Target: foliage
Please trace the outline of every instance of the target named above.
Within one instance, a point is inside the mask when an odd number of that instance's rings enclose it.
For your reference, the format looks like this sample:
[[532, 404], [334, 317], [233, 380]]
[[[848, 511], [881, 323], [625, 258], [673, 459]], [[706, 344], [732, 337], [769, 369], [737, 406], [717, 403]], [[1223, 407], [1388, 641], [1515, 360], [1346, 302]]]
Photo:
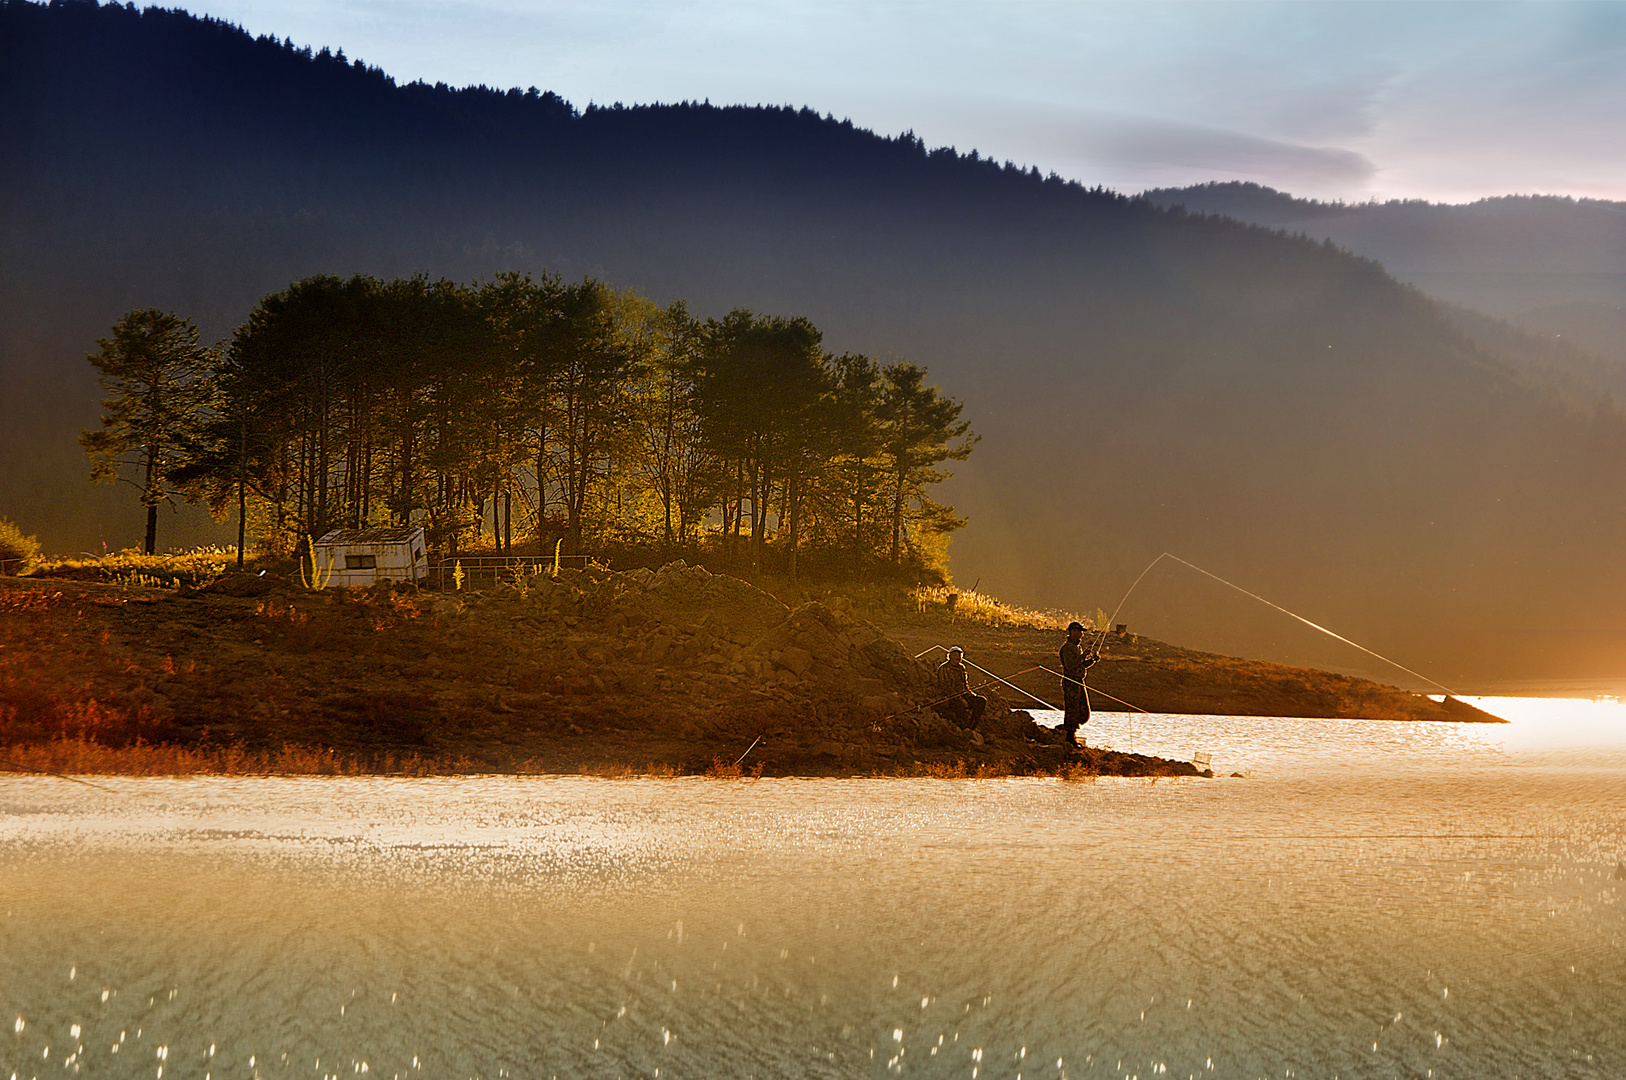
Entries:
[[151, 555], [131, 549], [108, 553], [101, 556], [54, 557], [41, 560], [36, 571], [39, 576], [114, 582], [134, 586], [174, 588], [183, 585], [194, 588], [203, 588], [215, 581], [237, 557], [234, 547], [207, 546]]
[[92, 480], [123, 480], [139, 488], [147, 516], [144, 552], [155, 554], [157, 507], [172, 499], [174, 474], [197, 450], [204, 410], [212, 385], [204, 376], [214, 363], [216, 353], [200, 344], [198, 331], [191, 321], [155, 308], [131, 311], [115, 323], [110, 338], [98, 339], [99, 351], [86, 357], [99, 373], [98, 382], [107, 393], [100, 429], [82, 432], [80, 444], [92, 461]]
[[40, 547], [37, 537], [23, 534], [20, 528], [7, 519], [0, 517], [0, 575], [22, 576], [33, 572], [39, 563]]
[[598, 282], [504, 274], [473, 287], [428, 278], [309, 277], [263, 299], [197, 383], [210, 405], [188, 457], [171, 479], [217, 512], [262, 524], [261, 549], [286, 552], [295, 538], [319, 537], [332, 528], [420, 524], [442, 551], [513, 552], [516, 536], [535, 551], [641, 551], [660, 558], [709, 554], [731, 566], [798, 574], [805, 559], [821, 571], [915, 577], [940, 559], [946, 535], [964, 523], [928, 494], [945, 461], [964, 459], [974, 442], [958, 402], [941, 395], [917, 364], [826, 353], [820, 333], [806, 318], [764, 317], [742, 309], [700, 323], [678, 302], [664, 308]]
[[911, 596], [921, 611], [939, 610], [959, 622], [996, 627], [1026, 627], [1038, 629], [1061, 629], [1076, 618], [1087, 625], [1091, 625], [1091, 616], [1076, 616], [1068, 612], [1035, 610], [1007, 603], [987, 594], [944, 586], [926, 586], [911, 590]]

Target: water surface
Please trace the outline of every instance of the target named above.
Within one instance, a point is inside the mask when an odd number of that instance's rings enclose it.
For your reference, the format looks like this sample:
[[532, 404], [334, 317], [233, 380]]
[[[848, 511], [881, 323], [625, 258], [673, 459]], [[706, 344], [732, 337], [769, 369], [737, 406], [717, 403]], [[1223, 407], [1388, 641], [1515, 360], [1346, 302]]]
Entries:
[[[1565, 719], [1547, 705], [1507, 726], [1135, 717], [1135, 749], [1184, 756], [1197, 749], [1247, 779], [1050, 781], [438, 779], [97, 779], [98, 789], [46, 777], [0, 778], [0, 1076], [217, 1077], [428, 1076], [1454, 1077], [1626, 1077], [1625, 744], [1617, 718]], [[1128, 743], [1130, 717], [1104, 714], [1090, 724], [1091, 739]]]

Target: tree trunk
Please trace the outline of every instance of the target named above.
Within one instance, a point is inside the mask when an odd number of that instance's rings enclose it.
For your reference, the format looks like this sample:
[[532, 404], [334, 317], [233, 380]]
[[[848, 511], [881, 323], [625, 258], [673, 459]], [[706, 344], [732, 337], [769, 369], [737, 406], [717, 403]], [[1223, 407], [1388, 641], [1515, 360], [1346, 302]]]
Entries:
[[903, 517], [904, 489], [905, 485], [904, 476], [900, 473], [896, 479], [893, 505], [890, 559], [894, 566], [901, 565], [901, 537]]
[[144, 542], [144, 553], [150, 556], [155, 554], [157, 515], [157, 504], [154, 498], [154, 486], [159, 450], [157, 446], [150, 445], [147, 449], [145, 466], [146, 472], [144, 499], [147, 505], [147, 518]]
[[799, 532], [800, 516], [799, 512], [800, 490], [799, 477], [793, 474], [789, 479], [787, 487], [787, 496], [789, 516], [789, 537], [788, 574], [793, 583], [797, 578], [797, 557], [799, 545]]
[[238, 471], [238, 516], [239, 520], [237, 550], [237, 565], [239, 570], [243, 569], [245, 556], [244, 551], [246, 531], [246, 497], [245, 486], [246, 454], [246, 423], [242, 429], [240, 448], [240, 459]]

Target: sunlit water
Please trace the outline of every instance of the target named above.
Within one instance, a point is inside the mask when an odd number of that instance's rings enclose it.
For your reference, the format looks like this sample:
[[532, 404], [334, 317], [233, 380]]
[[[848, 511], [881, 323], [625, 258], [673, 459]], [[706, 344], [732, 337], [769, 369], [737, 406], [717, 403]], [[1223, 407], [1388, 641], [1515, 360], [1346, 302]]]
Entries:
[[0, 1077], [576, 1077], [890, 1076], [995, 1077], [1626, 1077], [1626, 721], [1618, 704], [1484, 702], [1517, 723], [1497, 726], [1136, 716], [1098, 715], [1086, 731], [1093, 742], [1182, 757], [1206, 751], [1224, 779], [1051, 781], [441, 779], [96, 779], [99, 789], [42, 776], [0, 780]]

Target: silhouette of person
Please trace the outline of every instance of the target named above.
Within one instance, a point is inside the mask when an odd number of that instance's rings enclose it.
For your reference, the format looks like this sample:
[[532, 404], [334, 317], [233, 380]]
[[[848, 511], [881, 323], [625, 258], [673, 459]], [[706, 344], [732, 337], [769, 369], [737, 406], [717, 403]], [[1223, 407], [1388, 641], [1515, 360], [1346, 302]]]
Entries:
[[949, 649], [948, 658], [936, 669], [939, 693], [947, 699], [935, 705], [935, 710], [946, 719], [965, 727], [975, 727], [979, 725], [987, 706], [987, 699], [972, 692], [969, 687], [968, 673], [963, 661], [963, 648], [956, 646]]
[[1092, 648], [1086, 648], [1083, 640], [1084, 626], [1075, 620], [1067, 628], [1068, 639], [1060, 647], [1060, 660], [1063, 674], [1062, 685], [1064, 700], [1064, 713], [1063, 730], [1068, 743], [1075, 746], [1081, 745], [1076, 738], [1078, 727], [1089, 722], [1090, 708], [1084, 683], [1086, 671], [1100, 659]]

